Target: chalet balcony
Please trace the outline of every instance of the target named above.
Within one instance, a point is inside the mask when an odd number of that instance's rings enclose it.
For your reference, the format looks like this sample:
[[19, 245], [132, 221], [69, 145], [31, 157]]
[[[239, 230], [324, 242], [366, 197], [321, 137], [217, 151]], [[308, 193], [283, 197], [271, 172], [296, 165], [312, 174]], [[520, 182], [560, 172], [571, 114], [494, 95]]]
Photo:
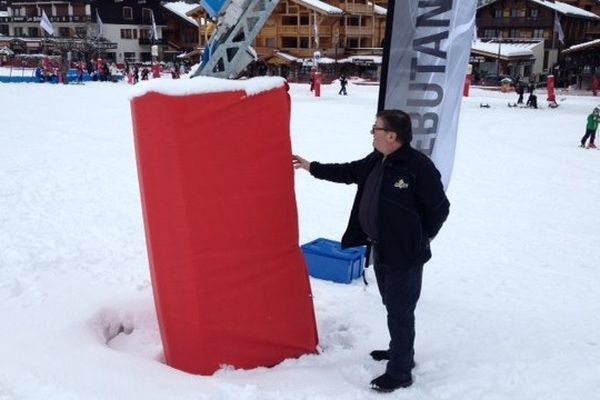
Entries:
[[507, 17], [503, 18], [481, 17], [477, 19], [477, 23], [478, 29], [491, 28], [536, 28], [553, 27], [553, 17], [547, 16], [541, 16], [536, 18], [522, 17]]
[[372, 36], [373, 34], [373, 27], [371, 26], [347, 26], [343, 28], [343, 33], [347, 35], [354, 36]]
[[[80, 15], [78, 16], [49, 16], [49, 20], [52, 22], [65, 23], [85, 23], [93, 21], [90, 15]], [[40, 22], [41, 18], [40, 16], [13, 16], [11, 17], [0, 17], [0, 23], [31, 23]]]
[[140, 38], [138, 39], [139, 45], [154, 45], [152, 44], [161, 45], [166, 45], [167, 43], [165, 39], [164, 38], [160, 38], [153, 41], [151, 38]]
[[365, 4], [338, 3], [337, 7], [347, 12], [347, 13], [356, 15], [357, 14], [373, 14], [374, 10], [373, 6], [372, 6]]

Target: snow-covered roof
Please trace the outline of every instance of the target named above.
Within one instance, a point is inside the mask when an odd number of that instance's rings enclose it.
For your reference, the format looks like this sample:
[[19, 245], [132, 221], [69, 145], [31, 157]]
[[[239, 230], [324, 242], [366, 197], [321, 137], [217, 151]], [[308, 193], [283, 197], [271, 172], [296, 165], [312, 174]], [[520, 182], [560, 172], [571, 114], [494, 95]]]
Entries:
[[497, 55], [500, 51], [500, 56], [506, 58], [513, 57], [534, 56], [532, 49], [541, 42], [536, 42], [508, 43], [502, 42], [500, 43], [496, 40], [484, 42], [480, 40], [477, 40], [472, 43], [471, 47], [472, 51], [493, 55]]
[[593, 13], [577, 7], [564, 3], [558, 1], [552, 2], [544, 0], [529, 0], [533, 2], [549, 8], [553, 9], [559, 13], [569, 16], [583, 17], [587, 18], [596, 19], [600, 20], [600, 17]]
[[[381, 6], [375, 4], [374, 7], [374, 11], [376, 15], [385, 16], [387, 15], [387, 9]], [[373, 5], [373, 3], [372, 2], [368, 2], [368, 5]]]
[[294, 62], [298, 61], [298, 57], [296, 57], [288, 53], [283, 52], [279, 51], [273, 51], [274, 55], [279, 57], [287, 61]]
[[579, 51], [589, 48], [600, 47], [600, 39], [590, 41], [571, 46], [568, 48], [562, 51], [562, 53], [567, 53]]
[[187, 11], [188, 12], [196, 8], [198, 4], [189, 4], [183, 1], [179, 1], [175, 2], [171, 2], [162, 4], [162, 6], [183, 19], [196, 26], [198, 26], [198, 22], [193, 18], [187, 15]]
[[337, 7], [331, 5], [319, 0], [292, 0], [295, 2], [308, 8], [325, 13], [330, 15], [334, 15], [343, 14], [343, 10]]
[[[302, 63], [303, 66], [313, 66], [314, 60], [311, 58], [298, 58], [297, 61], [301, 63]], [[318, 63], [319, 64], [333, 64], [337, 61], [335, 59], [327, 57], [320, 57]]]
[[[561, 14], [568, 16], [595, 19], [600, 19], [598, 15], [575, 6], [558, 1], [540, 0], [528, 0], [534, 3], [550, 8]], [[488, 0], [479, 2], [477, 8], [479, 9], [487, 6], [490, 4], [496, 3], [499, 0]], [[596, 1], [600, 4], [600, 2]]]

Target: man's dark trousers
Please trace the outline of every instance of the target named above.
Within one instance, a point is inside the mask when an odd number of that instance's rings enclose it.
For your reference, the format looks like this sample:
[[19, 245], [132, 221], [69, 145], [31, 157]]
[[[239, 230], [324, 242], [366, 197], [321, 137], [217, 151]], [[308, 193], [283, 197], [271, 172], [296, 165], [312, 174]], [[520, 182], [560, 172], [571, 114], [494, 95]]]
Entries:
[[388, 315], [387, 320], [390, 337], [389, 353], [390, 359], [387, 365], [386, 372], [396, 378], [401, 379], [409, 378], [414, 363], [415, 318], [414, 314], [421, 290], [423, 265], [418, 265], [408, 268], [395, 268], [378, 262], [378, 252], [375, 245], [373, 249], [374, 267], [379, 290]]

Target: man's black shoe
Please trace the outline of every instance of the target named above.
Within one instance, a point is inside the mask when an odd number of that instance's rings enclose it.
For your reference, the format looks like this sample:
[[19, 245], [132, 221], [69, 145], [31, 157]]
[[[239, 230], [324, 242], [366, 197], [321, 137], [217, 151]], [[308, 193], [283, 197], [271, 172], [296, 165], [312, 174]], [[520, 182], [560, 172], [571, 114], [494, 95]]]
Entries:
[[411, 386], [413, 382], [410, 375], [406, 377], [402, 378], [396, 378], [386, 373], [371, 381], [370, 386], [372, 389], [378, 392], [392, 392], [397, 389], [401, 388], [405, 388]]
[[387, 360], [391, 359], [389, 357], [389, 350], [373, 350], [370, 354], [370, 355], [373, 359], [377, 361]]

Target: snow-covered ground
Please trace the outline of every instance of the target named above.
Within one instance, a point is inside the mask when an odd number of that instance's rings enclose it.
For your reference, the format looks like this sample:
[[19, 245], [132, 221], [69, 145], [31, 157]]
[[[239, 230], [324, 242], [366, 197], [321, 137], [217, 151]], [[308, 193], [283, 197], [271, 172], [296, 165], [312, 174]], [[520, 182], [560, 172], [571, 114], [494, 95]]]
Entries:
[[[367, 382], [384, 371], [385, 363], [371, 360], [368, 351], [387, 346], [385, 315], [370, 269], [367, 274], [369, 287], [359, 281], [345, 285], [311, 279], [322, 353], [286, 361], [275, 367], [247, 371], [224, 369], [209, 377], [186, 374], [164, 365], [152, 295], [144, 238], [128, 97], [131, 88], [124, 84], [91, 83], [79, 85], [0, 84], [0, 352], [0, 400], [12, 399], [257, 399], [374, 399], [383, 397], [369, 390]], [[559, 109], [513, 109], [506, 106], [516, 95], [473, 89], [462, 105], [455, 168], [448, 192], [452, 205], [449, 219], [433, 244], [434, 259], [426, 265], [422, 297], [417, 312], [415, 385], [386, 397], [402, 399], [497, 400], [501, 399], [592, 400], [600, 393], [600, 274], [598, 256], [600, 244], [600, 151], [577, 148], [589, 112], [600, 102], [599, 98], [559, 94]], [[311, 160], [338, 161], [357, 159], [371, 150], [370, 130], [377, 103], [377, 87], [349, 85], [349, 96], [337, 96], [338, 85], [324, 86], [321, 99], [312, 98], [307, 85], [291, 85], [293, 151]], [[318, 181], [298, 170], [296, 183], [301, 243], [320, 237], [338, 239], [344, 230], [355, 187]]]

